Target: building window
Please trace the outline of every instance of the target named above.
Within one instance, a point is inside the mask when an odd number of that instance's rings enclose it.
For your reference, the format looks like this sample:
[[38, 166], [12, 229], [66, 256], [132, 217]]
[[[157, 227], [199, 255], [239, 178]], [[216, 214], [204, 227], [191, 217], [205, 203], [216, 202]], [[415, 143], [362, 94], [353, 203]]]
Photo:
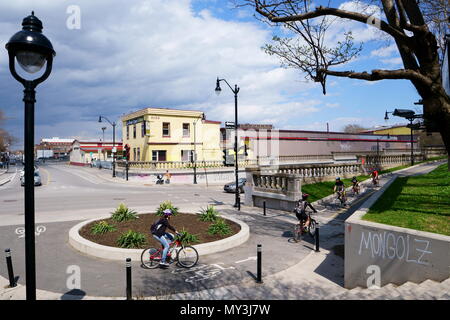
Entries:
[[136, 139], [136, 124], [134, 124], [133, 127], [133, 138]]
[[137, 157], [136, 159], [136, 148], [133, 148], [133, 161], [136, 161]]
[[141, 161], [140, 153], [140, 149], [138, 146], [137, 151], [137, 161]]
[[183, 123], [183, 137], [189, 137], [190, 135], [190, 124], [188, 123]]
[[129, 125], [127, 125], [126, 128], [126, 135], [128, 141], [129, 138]]
[[166, 150], [156, 150], [152, 151], [152, 161], [167, 161], [166, 158]]
[[170, 123], [164, 122], [163, 121], [162, 136], [165, 137], [170, 137]]
[[185, 162], [191, 162], [192, 160], [192, 155], [193, 151], [191, 150], [181, 150], [181, 160]]
[[146, 123], [144, 120], [141, 125], [141, 137], [145, 137], [146, 131]]

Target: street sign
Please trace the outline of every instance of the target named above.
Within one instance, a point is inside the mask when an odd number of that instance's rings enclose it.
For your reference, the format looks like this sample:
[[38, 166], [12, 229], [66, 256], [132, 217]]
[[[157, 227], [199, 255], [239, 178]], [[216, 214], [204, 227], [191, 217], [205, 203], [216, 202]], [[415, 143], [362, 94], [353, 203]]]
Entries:
[[225, 127], [228, 128], [235, 128], [235, 122], [225, 122]]
[[117, 148], [115, 147], [113, 148], [112, 149], [112, 153], [116, 153], [117, 152]]

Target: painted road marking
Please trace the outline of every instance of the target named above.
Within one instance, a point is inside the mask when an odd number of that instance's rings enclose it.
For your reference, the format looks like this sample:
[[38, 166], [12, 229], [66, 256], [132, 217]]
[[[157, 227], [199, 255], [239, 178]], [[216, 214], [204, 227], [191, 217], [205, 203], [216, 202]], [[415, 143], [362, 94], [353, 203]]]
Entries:
[[[18, 239], [19, 238], [21, 238], [25, 237], [25, 228], [23, 227], [19, 227], [15, 229], [15, 234], [19, 235]], [[41, 225], [36, 227], [35, 235], [38, 236], [46, 231], [46, 227]]]
[[257, 257], [255, 256], [251, 256], [253, 257], [250, 257], [246, 259], [234, 262], [236, 263], [240, 263], [253, 260], [256, 261], [257, 259]]
[[210, 280], [217, 277], [218, 275], [222, 274], [224, 270], [235, 269], [234, 267], [230, 267], [226, 268], [220, 265], [224, 263], [219, 263], [215, 264], [207, 265], [209, 264], [199, 265], [189, 269], [176, 269], [171, 272], [173, 274], [186, 274], [189, 276], [185, 280], [185, 282], [192, 283], [201, 281], [206, 280]]

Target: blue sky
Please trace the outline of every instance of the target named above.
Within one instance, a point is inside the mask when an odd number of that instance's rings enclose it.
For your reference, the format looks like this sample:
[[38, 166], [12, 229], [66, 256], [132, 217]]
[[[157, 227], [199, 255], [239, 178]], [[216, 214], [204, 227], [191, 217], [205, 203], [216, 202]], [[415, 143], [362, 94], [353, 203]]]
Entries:
[[[22, 19], [33, 10], [44, 25], [44, 33], [52, 42], [57, 53], [54, 63], [54, 69], [49, 79], [37, 88], [35, 141], [49, 137], [95, 139], [101, 138], [103, 124], [97, 122], [99, 114], [119, 123], [121, 115], [147, 107], [160, 107], [203, 110], [209, 120], [234, 121], [234, 101], [232, 92], [224, 88], [220, 97], [213, 94], [217, 75], [239, 86], [239, 122], [244, 123], [273, 123], [277, 129], [326, 130], [327, 121], [332, 131], [339, 131], [347, 124], [354, 123], [369, 127], [402, 123], [401, 118], [391, 118], [387, 123], [383, 120], [385, 111], [397, 108], [411, 108], [421, 112], [412, 104], [420, 98], [409, 81], [393, 80], [371, 82], [328, 77], [327, 95], [323, 95], [320, 85], [304, 81], [304, 75], [297, 70], [281, 68], [277, 58], [266, 55], [260, 48], [270, 42], [273, 35], [282, 33], [255, 19], [250, 8], [233, 8], [231, 0], [82, 0], [77, 1], [17, 0], [13, 2], [1, 1], [0, 6], [0, 107], [9, 119], [2, 125], [20, 140], [15, 148], [20, 148], [23, 142], [23, 87], [10, 75], [4, 46], [12, 35], [20, 29]], [[359, 58], [342, 67], [342, 70], [369, 71], [375, 68], [388, 69], [402, 68], [396, 50], [375, 28], [358, 23], [341, 22], [332, 31], [337, 37], [346, 29], [354, 30], [355, 42], [364, 41], [365, 45]], [[80, 29], [69, 29], [66, 24], [70, 15], [66, 8], [76, 4], [81, 12]], [[335, 5], [352, 8], [353, 2], [335, 1]], [[111, 126], [104, 135], [112, 135]]]

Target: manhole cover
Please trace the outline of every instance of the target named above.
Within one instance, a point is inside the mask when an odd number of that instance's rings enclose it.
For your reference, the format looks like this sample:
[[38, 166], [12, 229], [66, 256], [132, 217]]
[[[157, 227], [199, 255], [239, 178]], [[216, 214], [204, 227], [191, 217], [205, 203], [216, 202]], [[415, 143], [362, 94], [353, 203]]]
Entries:
[[4, 200], [4, 202], [17, 202], [17, 200]]

